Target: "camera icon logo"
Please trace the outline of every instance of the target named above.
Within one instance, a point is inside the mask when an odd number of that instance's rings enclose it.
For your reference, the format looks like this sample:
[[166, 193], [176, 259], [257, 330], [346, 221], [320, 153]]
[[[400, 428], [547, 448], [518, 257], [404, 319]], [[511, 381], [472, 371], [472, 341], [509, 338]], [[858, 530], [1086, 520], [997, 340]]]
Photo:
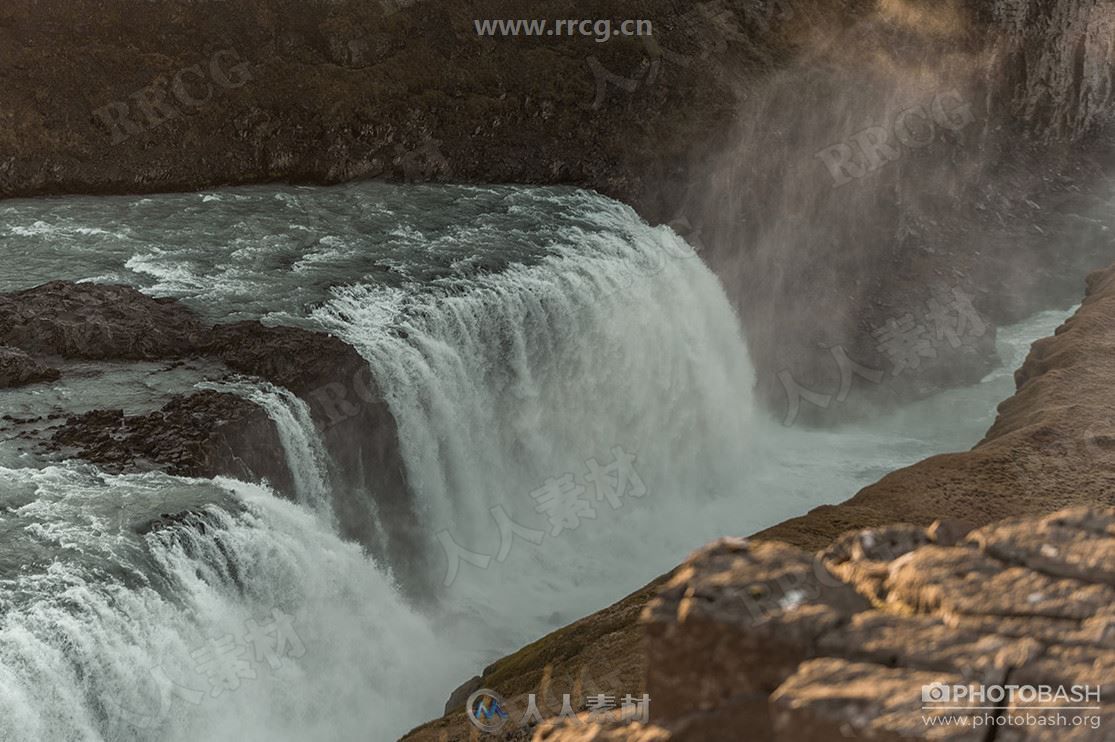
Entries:
[[949, 685], [941, 683], [934, 683], [922, 686], [922, 703], [940, 703], [950, 701], [951, 689]]

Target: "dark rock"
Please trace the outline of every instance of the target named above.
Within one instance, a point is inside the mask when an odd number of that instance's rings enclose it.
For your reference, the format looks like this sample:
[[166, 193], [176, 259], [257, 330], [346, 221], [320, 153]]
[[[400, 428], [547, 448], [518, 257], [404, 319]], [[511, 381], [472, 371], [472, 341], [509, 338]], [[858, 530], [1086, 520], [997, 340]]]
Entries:
[[62, 376], [59, 370], [47, 366], [20, 350], [0, 345], [0, 389], [9, 388], [42, 382], [58, 380]]
[[[1094, 163], [1109, 155], [1111, 25], [1105, 5], [1072, 0], [948, 3], [944, 10], [907, 0], [897, 15], [872, 0], [727, 0], [715, 12], [671, 0], [615, 0], [578, 6], [586, 17], [652, 19], [657, 52], [635, 39], [615, 39], [605, 47], [588, 38], [506, 40], [477, 36], [472, 21], [506, 16], [500, 0], [452, 3], [343, 0], [327, 3], [141, 3], [106, 13], [103, 0], [24, 0], [7, 3], [0, 18], [0, 69], [21, 71], [5, 80], [8, 137], [0, 139], [0, 196], [70, 193], [149, 192], [268, 181], [326, 183], [362, 178], [577, 185], [623, 199], [652, 222], [677, 224], [697, 244], [744, 312], [760, 397], [784, 414], [783, 372], [810, 390], [842, 398], [823, 409], [806, 405], [800, 417], [819, 423], [862, 414], [863, 400], [889, 406], [946, 386], [976, 382], [996, 361], [993, 330], [956, 349], [946, 342], [912, 374], [894, 374], [847, 397], [829, 349], [841, 345], [860, 365], [891, 370], [872, 332], [924, 307], [928, 282], [957, 275], [991, 324], [1002, 324], [1045, 306], [1072, 301], [1080, 272], [1111, 252], [1110, 217], [1090, 215], [1081, 196], [1103, 177]], [[884, 118], [916, 90], [956, 88], [972, 106], [979, 123], [834, 193], [817, 152]], [[805, 204], [821, 204], [802, 230], [787, 229]], [[185, 73], [196, 87], [187, 92], [171, 85]], [[775, 201], [780, 185], [788, 191], [788, 203]], [[935, 59], [930, 69], [911, 61]]]
[[192, 312], [174, 300], [150, 298], [132, 287], [57, 281], [19, 292], [0, 295], [0, 342], [34, 354], [53, 355], [76, 359], [112, 360], [148, 360], [190, 355], [194, 350], [203, 326]]
[[70, 418], [53, 434], [51, 441], [56, 450], [73, 449], [78, 456], [113, 472], [150, 469], [160, 469], [179, 476], [230, 476], [252, 481], [268, 480], [278, 491], [293, 495], [293, 483], [282, 446], [272, 423], [263, 410], [253, 403], [235, 396], [211, 391], [174, 398], [159, 411], [144, 415], [126, 416], [119, 410], [98, 410]]
[[[397, 576], [406, 584], [425, 583], [435, 571], [430, 563], [429, 537], [420, 524], [406, 481], [405, 467], [400, 454], [396, 421], [375, 382], [367, 362], [353, 347], [333, 336], [296, 327], [264, 325], [251, 321], [214, 326], [200, 346], [203, 352], [218, 357], [233, 370], [261, 378], [297, 393], [308, 405], [333, 461], [335, 473], [333, 507], [344, 534], [366, 545], [397, 567]], [[375, 523], [388, 524], [387, 533], [379, 532]]]
[[[313, 395], [331, 383], [338, 381], [350, 385], [366, 366], [366, 362], [351, 346], [331, 335], [290, 326], [267, 326], [254, 320], [213, 326], [199, 347], [202, 352], [219, 358], [233, 370], [265, 379], [278, 386], [285, 387], [313, 403], [325, 394]], [[374, 387], [369, 388], [360, 389], [368, 399], [376, 402], [378, 395]], [[355, 403], [359, 401], [353, 390], [351, 398], [340, 397], [335, 404]], [[322, 414], [340, 414], [349, 408], [342, 410], [321, 409]]]
[[[58, 282], [0, 296], [0, 340], [28, 351], [77, 359], [130, 360], [168, 359], [175, 363], [192, 356], [210, 356], [221, 360], [231, 369], [290, 390], [306, 402], [333, 461], [333, 506], [344, 535], [366, 545], [397, 566], [400, 581], [413, 584], [431, 579], [429, 536], [420, 526], [406, 483], [395, 420], [358, 351], [334, 336], [297, 327], [269, 326], [253, 321], [207, 327], [187, 308], [173, 299], [153, 299], [128, 286]], [[125, 418], [120, 411], [96, 411], [69, 420], [53, 437], [53, 448], [68, 447], [81, 457], [114, 471], [153, 468], [188, 476], [230, 475], [254, 480], [267, 479], [281, 493], [292, 495], [293, 483], [273, 424], [255, 404], [227, 395], [209, 393], [176, 397], [157, 413]], [[386, 535], [375, 527], [376, 522], [390, 524]]]

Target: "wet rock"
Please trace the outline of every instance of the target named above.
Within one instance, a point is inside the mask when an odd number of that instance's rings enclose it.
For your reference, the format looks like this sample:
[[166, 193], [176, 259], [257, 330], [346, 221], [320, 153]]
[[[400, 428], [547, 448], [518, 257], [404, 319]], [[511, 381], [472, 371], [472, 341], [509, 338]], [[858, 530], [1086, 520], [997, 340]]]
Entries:
[[[255, 320], [214, 326], [206, 335], [200, 346], [202, 352], [219, 358], [233, 370], [265, 379], [278, 386], [284, 387], [323, 407], [328, 402], [328, 385], [333, 382], [351, 383], [367, 365], [361, 356], [348, 344], [331, 335], [290, 326], [267, 326]], [[335, 400], [335, 405], [355, 404], [361, 401], [378, 401], [378, 391], [362, 377], [358, 380], [366, 387], [360, 389], [360, 397], [353, 388]], [[339, 413], [350, 408], [322, 410], [322, 414]]]
[[46, 365], [22, 351], [12, 347], [0, 346], [0, 389], [10, 388], [47, 381], [55, 381], [61, 377], [61, 372]]
[[278, 491], [293, 495], [293, 482], [277, 432], [267, 415], [255, 404], [235, 396], [211, 391], [174, 398], [160, 410], [146, 415], [125, 416], [121, 410], [97, 410], [70, 418], [53, 433], [50, 446], [56, 451], [71, 452], [112, 472], [159, 469], [178, 476], [212, 477], [222, 475], [254, 481], [268, 480]]
[[192, 354], [203, 326], [192, 312], [174, 300], [150, 298], [132, 287], [56, 281], [20, 292], [0, 295], [0, 344], [10, 345], [33, 354], [61, 356], [74, 359], [113, 360], [147, 360], [176, 357]]
[[[284, 387], [305, 401], [331, 455], [335, 477], [333, 507], [345, 536], [360, 542], [397, 566], [399, 581], [410, 584], [432, 580], [430, 536], [421, 526], [407, 487], [395, 420], [372, 377], [367, 363], [352, 346], [328, 334], [291, 326], [267, 326], [255, 321], [207, 326], [186, 307], [173, 299], [153, 299], [130, 287], [57, 281], [24, 291], [0, 295], [0, 344], [7, 343], [28, 352], [57, 355], [72, 359], [137, 360], [167, 359], [176, 363], [196, 355], [217, 358], [234, 371]], [[114, 471], [160, 468], [174, 474], [197, 476], [228, 475], [271, 482], [279, 491], [290, 495], [294, 489], [273, 422], [254, 404], [228, 395], [177, 396], [158, 413], [124, 418], [120, 411], [97, 411], [68, 421], [53, 437], [53, 444]], [[375, 523], [388, 523], [392, 532], [384, 540]]]

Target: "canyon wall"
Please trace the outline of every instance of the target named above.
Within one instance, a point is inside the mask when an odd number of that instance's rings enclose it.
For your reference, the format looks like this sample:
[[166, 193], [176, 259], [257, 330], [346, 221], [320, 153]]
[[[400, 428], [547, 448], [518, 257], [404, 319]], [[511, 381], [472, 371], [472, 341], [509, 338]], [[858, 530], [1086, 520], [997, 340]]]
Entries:
[[[670, 224], [690, 240], [720, 275], [745, 318], [762, 397], [787, 420], [829, 421], [978, 379], [995, 362], [994, 327], [1046, 306], [1069, 303], [1082, 273], [1115, 257], [1105, 169], [1111, 155], [1112, 3], [1097, 0], [941, 2], [918, 0], [721, 0], [693, 5], [673, 2], [550, 3], [536, 9], [506, 0], [431, 1], [261, 0], [12, 0], [0, 8], [0, 196], [154, 191], [273, 181], [329, 183], [358, 178], [577, 185], [633, 203], [650, 221]], [[477, 34], [474, 20], [524, 18], [650, 19], [651, 37], [496, 37]], [[917, 351], [904, 359], [895, 350], [913, 332]], [[845, 402], [849, 367], [864, 379]]]

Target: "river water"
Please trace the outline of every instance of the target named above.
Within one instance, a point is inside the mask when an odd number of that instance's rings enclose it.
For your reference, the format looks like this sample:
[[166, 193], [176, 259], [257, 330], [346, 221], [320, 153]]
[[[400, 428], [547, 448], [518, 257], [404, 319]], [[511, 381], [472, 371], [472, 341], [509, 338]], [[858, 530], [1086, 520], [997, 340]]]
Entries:
[[[439, 713], [450, 690], [494, 659], [619, 598], [672, 567], [689, 551], [715, 536], [746, 534], [822, 504], [839, 502], [888, 472], [939, 452], [970, 448], [988, 428], [1031, 341], [1051, 333], [1065, 313], [1048, 312], [998, 332], [1002, 366], [976, 386], [944, 393], [866, 423], [819, 431], [780, 424], [752, 405], [754, 377], [741, 326], [718, 281], [680, 238], [666, 227], [651, 228], [625, 205], [573, 188], [359, 185], [325, 188], [257, 187], [152, 197], [57, 198], [0, 202], [0, 292], [58, 279], [129, 283], [154, 296], [177, 297], [212, 322], [251, 318], [323, 329], [348, 341], [364, 356], [396, 419], [408, 483], [438, 571], [433, 594], [411, 601], [395, 582], [396, 565], [377, 561], [338, 535], [327, 450], [304, 403], [286, 391], [248, 378], [216, 378], [212, 364], [66, 364], [61, 383], [0, 393], [2, 412], [23, 415], [110, 407], [142, 412], [180, 391], [212, 387], [254, 400], [275, 420], [295, 482], [294, 500], [277, 497], [264, 485], [153, 474], [111, 476], [85, 463], [42, 459], [0, 426], [0, 740], [390, 740]], [[163, 513], [185, 513], [186, 527], [140, 528]]]

